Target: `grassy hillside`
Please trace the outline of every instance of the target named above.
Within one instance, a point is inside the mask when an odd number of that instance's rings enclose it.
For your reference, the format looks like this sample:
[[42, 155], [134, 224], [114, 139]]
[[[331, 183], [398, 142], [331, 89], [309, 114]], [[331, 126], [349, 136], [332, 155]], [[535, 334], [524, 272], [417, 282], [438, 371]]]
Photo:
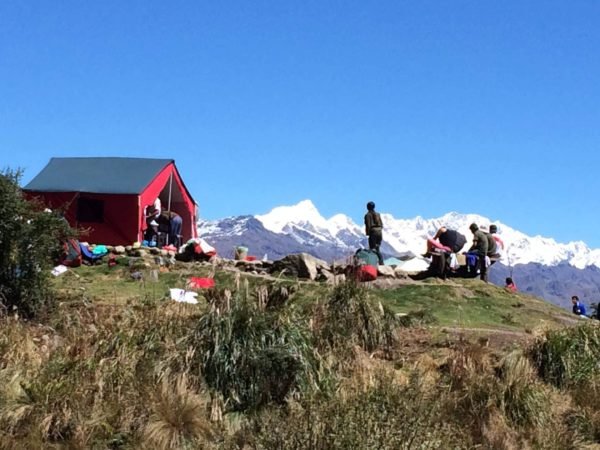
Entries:
[[[390, 287], [369, 289], [372, 298], [391, 308], [395, 313], [408, 313], [425, 310], [431, 313], [437, 325], [442, 327], [479, 328], [520, 331], [530, 331], [542, 325], [560, 325], [573, 322], [573, 318], [568, 312], [535, 297], [511, 293], [494, 285], [482, 283], [478, 280], [465, 280], [457, 279], [443, 282], [433, 279], [422, 282], [402, 281], [398, 280]], [[78, 268], [55, 280], [55, 285], [60, 292], [98, 304], [121, 305], [144, 299], [160, 300], [168, 296], [168, 288], [185, 288], [188, 278], [192, 276], [214, 276], [218, 288], [233, 288], [237, 272], [221, 270], [208, 265], [180, 263], [168, 271], [161, 271], [157, 269], [121, 267], [110, 268], [103, 266]], [[297, 286], [299, 303], [308, 304], [327, 293], [330, 287], [322, 283], [300, 282], [286, 278], [276, 280], [271, 277], [261, 277], [243, 273], [238, 275], [252, 286], [264, 283], [271, 284], [275, 282]], [[144, 281], [134, 281], [130, 275], [131, 270], [142, 273]]]
[[[137, 449], [320, 449], [511, 449], [526, 448], [561, 449], [591, 448], [600, 443], [600, 378], [597, 362], [600, 357], [600, 328], [591, 321], [575, 328], [568, 313], [532, 297], [512, 294], [475, 280], [417, 283], [397, 280], [384, 289], [346, 283], [335, 287], [290, 279], [253, 276], [199, 264], [179, 265], [169, 269], [132, 265], [124, 258], [118, 267], [80, 267], [52, 280], [60, 304], [33, 323], [8, 314], [0, 318], [0, 449]], [[218, 289], [203, 292], [199, 305], [178, 304], [167, 299], [169, 287], [184, 287], [188, 277], [214, 275]], [[130, 272], [141, 272], [142, 280], [133, 280]]]

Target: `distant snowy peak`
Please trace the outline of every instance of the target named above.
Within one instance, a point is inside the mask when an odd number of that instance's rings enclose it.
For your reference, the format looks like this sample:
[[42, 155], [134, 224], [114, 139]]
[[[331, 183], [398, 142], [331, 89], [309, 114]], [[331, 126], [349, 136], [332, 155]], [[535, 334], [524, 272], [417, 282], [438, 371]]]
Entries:
[[263, 225], [268, 230], [278, 233], [284, 232], [285, 228], [292, 224], [309, 224], [316, 227], [323, 227], [327, 221], [321, 215], [311, 200], [304, 200], [293, 206], [281, 206], [275, 208], [265, 215], [259, 215], [255, 216]]
[[292, 234], [301, 242], [319, 240], [330, 241], [335, 245], [346, 245], [345, 240], [350, 236], [359, 237], [360, 229], [347, 215], [337, 214], [329, 219], [325, 219], [310, 200], [304, 200], [295, 205], [276, 207], [267, 214], [255, 216], [263, 225], [266, 229], [276, 233]]
[[[476, 223], [480, 226], [487, 227], [492, 223], [498, 226], [498, 234], [505, 243], [503, 262], [510, 265], [525, 264], [533, 262], [551, 266], [566, 262], [578, 268], [582, 268], [593, 265], [600, 267], [600, 249], [591, 249], [583, 242], [558, 243], [553, 239], [540, 236], [528, 236], [498, 221], [493, 221], [481, 215], [450, 212], [440, 217], [428, 219], [419, 216], [412, 219], [396, 219], [391, 214], [381, 213], [384, 224], [384, 241], [395, 251], [399, 253], [409, 252], [416, 254], [424, 252], [424, 240], [435, 233], [439, 227], [444, 226], [461, 231], [469, 241], [472, 235], [468, 228], [471, 223]], [[317, 245], [320, 241], [337, 247], [341, 251], [354, 249], [359, 243], [364, 242], [364, 231], [362, 225], [358, 225], [349, 217], [343, 214], [337, 214], [328, 219], [324, 218], [310, 200], [304, 200], [295, 205], [276, 207], [267, 214], [254, 216], [268, 231], [291, 236], [299, 243]]]

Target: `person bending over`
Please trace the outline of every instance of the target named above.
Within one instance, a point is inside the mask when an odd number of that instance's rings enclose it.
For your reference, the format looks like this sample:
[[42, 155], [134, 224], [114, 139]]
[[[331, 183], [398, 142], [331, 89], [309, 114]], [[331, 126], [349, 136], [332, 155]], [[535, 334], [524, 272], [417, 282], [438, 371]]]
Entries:
[[421, 256], [426, 257], [430, 257], [435, 249], [441, 250], [448, 253], [458, 253], [466, 243], [466, 239], [462, 234], [455, 230], [441, 226], [432, 238], [427, 239], [427, 252]]

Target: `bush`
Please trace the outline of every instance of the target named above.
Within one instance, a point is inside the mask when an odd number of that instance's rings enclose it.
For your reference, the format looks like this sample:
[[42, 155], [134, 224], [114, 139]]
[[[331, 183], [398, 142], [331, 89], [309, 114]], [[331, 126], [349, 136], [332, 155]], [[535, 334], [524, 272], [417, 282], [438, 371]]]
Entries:
[[[289, 308], [282, 308], [280, 302], [271, 302], [269, 298], [282, 298], [281, 291], [273, 290], [271, 296], [259, 287], [256, 298], [251, 298], [247, 290], [238, 290], [232, 294], [228, 291], [222, 291], [222, 299], [215, 298], [215, 292], [209, 295], [213, 308], [199, 321], [190, 341], [190, 346], [197, 348], [198, 368], [209, 387], [215, 390], [223, 397], [227, 409], [233, 411], [255, 410], [270, 402], [282, 404], [288, 394], [311, 380], [316, 369], [317, 362], [307, 328], [290, 313]], [[267, 306], [274, 303], [278, 306], [272, 308]]]
[[535, 342], [529, 352], [541, 378], [547, 382], [551, 383], [558, 387], [565, 387], [574, 386], [583, 383], [597, 375], [600, 371], [599, 363], [600, 359], [600, 327], [594, 322], [589, 322], [578, 326], [557, 330], [551, 330]]
[[325, 399], [320, 397], [309, 398], [290, 411], [267, 411], [253, 421], [248, 434], [252, 434], [250, 447], [256, 449], [284, 449], [297, 450], [309, 448], [321, 450], [330, 449], [433, 449], [444, 448], [448, 449], [471, 448], [465, 436], [456, 428], [447, 423], [442, 414], [440, 392], [430, 392], [422, 387], [417, 376], [411, 377], [409, 383], [403, 385], [396, 382], [389, 376], [381, 375], [374, 381], [373, 385], [365, 388], [361, 383], [354, 383], [344, 388], [334, 397]]
[[372, 352], [377, 350], [390, 351], [395, 341], [394, 332], [399, 323], [392, 311], [378, 302], [374, 302], [369, 296], [367, 289], [352, 280], [335, 287], [330, 297], [317, 307], [317, 317], [313, 320], [316, 324], [316, 332], [320, 345], [329, 348], [345, 347], [356, 345], [367, 351]]
[[41, 205], [25, 200], [19, 187], [20, 173], [7, 170], [0, 174], [0, 256], [0, 304], [6, 309], [15, 309], [22, 315], [30, 317], [51, 305], [53, 300], [48, 281], [50, 275], [49, 270], [54, 263], [53, 258], [60, 250], [62, 241], [72, 233], [67, 223], [58, 215], [44, 212]]

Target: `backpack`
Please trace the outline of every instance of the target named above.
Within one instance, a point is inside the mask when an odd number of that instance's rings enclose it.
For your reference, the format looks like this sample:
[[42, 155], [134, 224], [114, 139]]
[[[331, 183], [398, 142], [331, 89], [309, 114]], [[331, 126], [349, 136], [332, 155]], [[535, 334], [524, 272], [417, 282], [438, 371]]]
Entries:
[[355, 252], [354, 258], [354, 266], [370, 265], [376, 267], [377, 267], [379, 263], [379, 259], [377, 255], [374, 251], [365, 249], [360, 249]]
[[63, 245], [63, 254], [60, 263], [65, 266], [70, 267], [77, 267], [81, 265], [82, 261], [82, 256], [79, 241], [75, 239], [68, 239]]
[[378, 256], [374, 251], [365, 249], [358, 249], [354, 256], [353, 272], [354, 276], [357, 281], [374, 281], [377, 277]]

